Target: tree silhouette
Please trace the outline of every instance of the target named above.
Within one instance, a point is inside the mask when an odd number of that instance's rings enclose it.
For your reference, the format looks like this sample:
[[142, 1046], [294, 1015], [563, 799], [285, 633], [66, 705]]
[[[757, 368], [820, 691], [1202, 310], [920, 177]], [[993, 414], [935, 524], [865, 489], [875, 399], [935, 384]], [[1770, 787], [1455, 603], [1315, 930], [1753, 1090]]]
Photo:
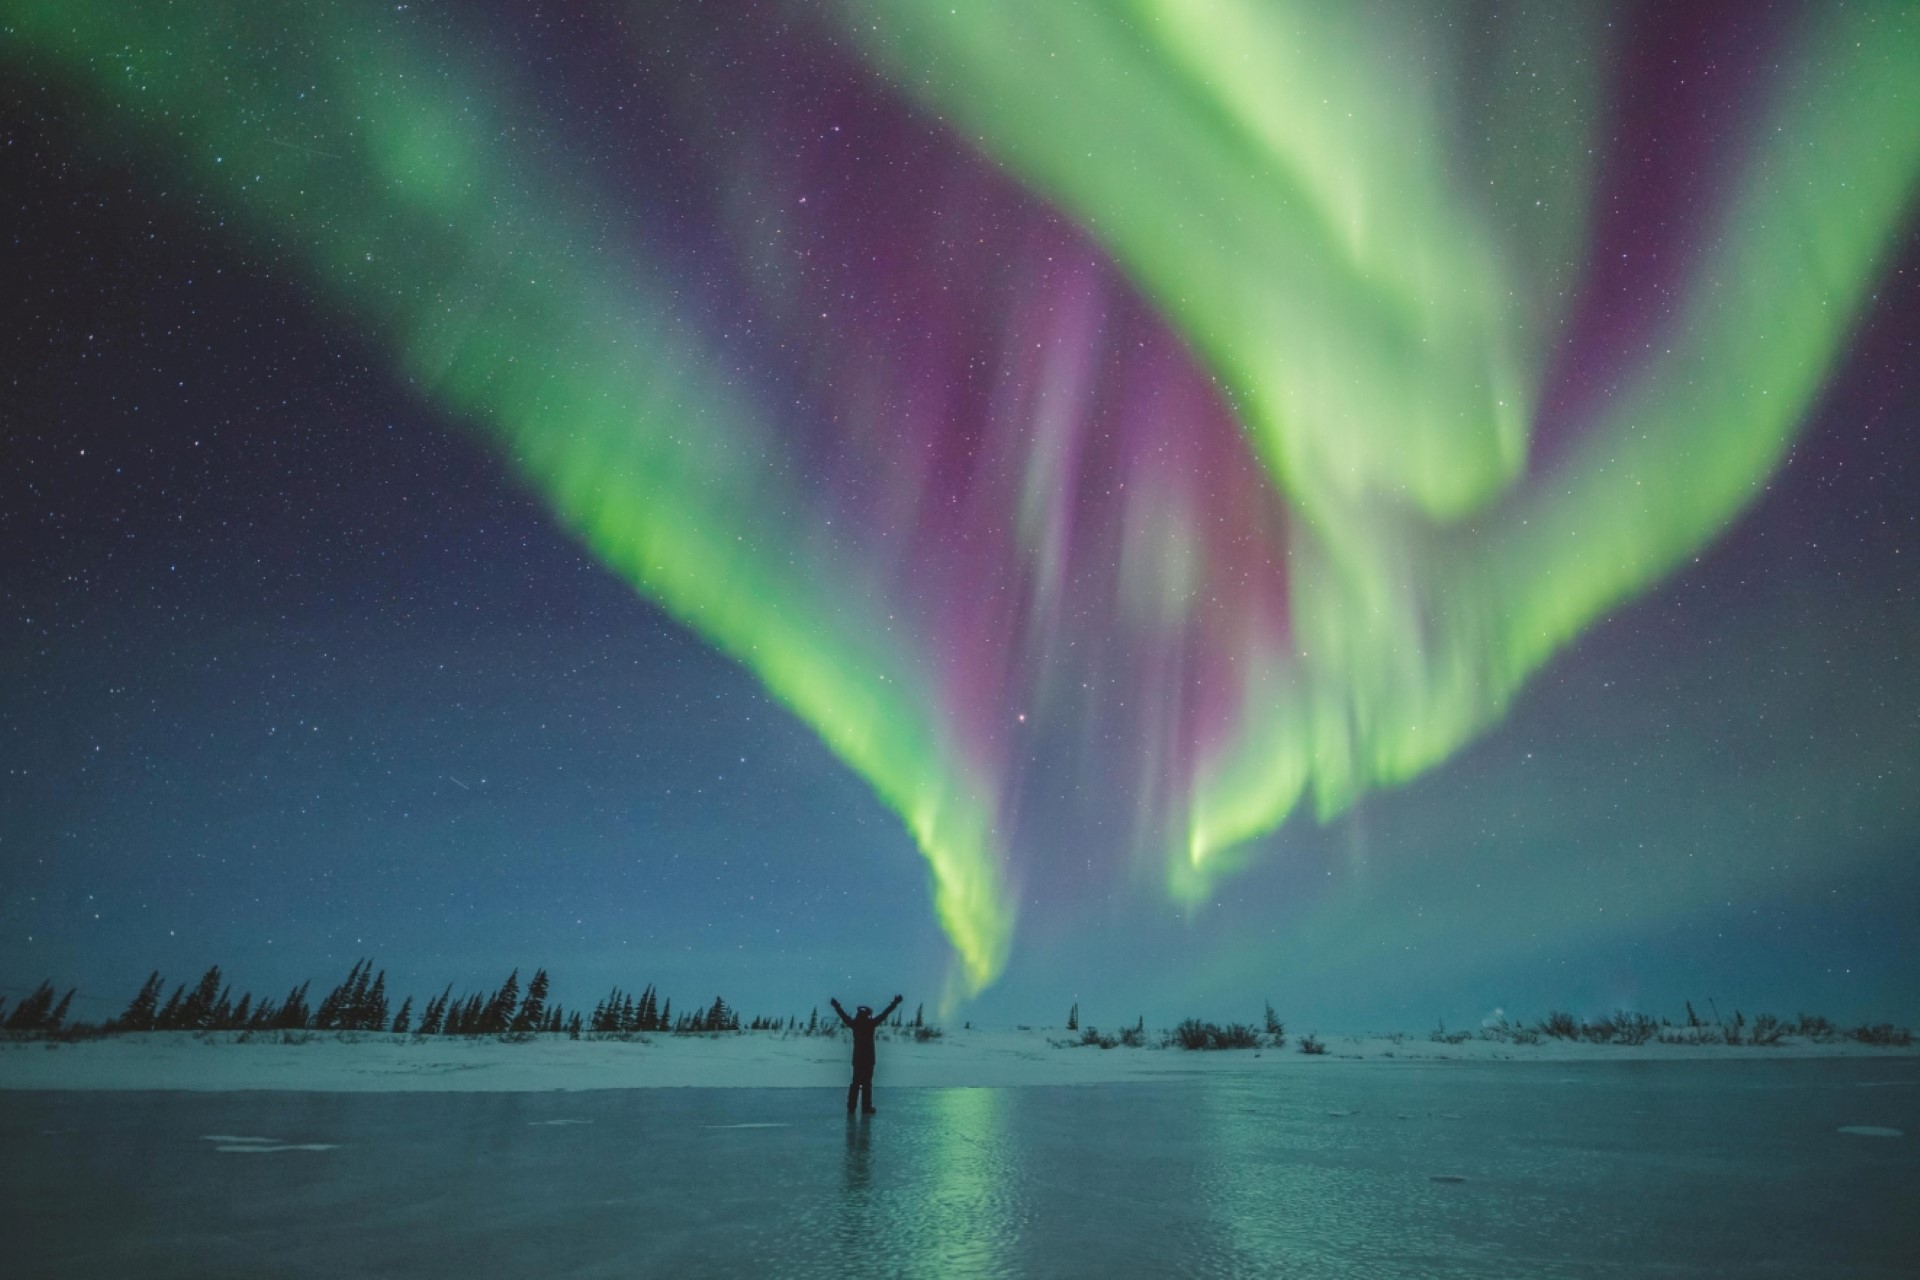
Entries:
[[303, 983], [291, 989], [272, 1022], [273, 1029], [288, 1030], [306, 1029], [313, 1021], [307, 1002], [307, 996], [310, 983]]
[[173, 1030], [179, 1027], [178, 1016], [182, 1002], [185, 997], [185, 987], [183, 983], [178, 985], [164, 1007], [156, 1017], [154, 1025], [158, 1030]]
[[391, 1031], [396, 1034], [403, 1034], [410, 1030], [412, 997], [408, 995], [404, 1000], [391, 1025]]
[[157, 1014], [160, 994], [163, 987], [163, 979], [157, 968], [151, 974], [114, 1025], [123, 1029], [142, 1031], [153, 1029]]
[[355, 1024], [358, 1029], [369, 1030], [380, 1030], [387, 1026], [389, 1004], [384, 981], [384, 970], [380, 970], [371, 987], [357, 1000], [355, 1012]]
[[347, 978], [327, 995], [312, 1015], [311, 1024], [315, 1030], [335, 1030], [341, 1027], [343, 1018], [351, 1007], [355, 989], [363, 980], [362, 970], [369, 962], [364, 960], [355, 962]]
[[486, 1004], [479, 1026], [475, 1029], [481, 1034], [498, 1034], [508, 1030], [519, 1002], [520, 990], [517, 967], [515, 968], [505, 983]]
[[539, 968], [529, 983], [525, 998], [510, 1024], [510, 1030], [522, 1033], [542, 1030], [545, 1026], [545, 1004], [549, 988], [549, 978], [544, 968]]
[[221, 973], [218, 965], [213, 965], [204, 975], [193, 991], [188, 994], [176, 1011], [176, 1021], [179, 1029], [196, 1030], [205, 1029], [211, 1022], [221, 988]]
[[440, 996], [429, 1001], [424, 1012], [419, 1029], [419, 1034], [426, 1035], [440, 1034], [442, 1030], [451, 993], [451, 983]]
[[4, 1024], [7, 1030], [16, 1031], [42, 1030], [50, 1016], [54, 1000], [54, 994], [51, 979], [44, 981], [16, 1005]]

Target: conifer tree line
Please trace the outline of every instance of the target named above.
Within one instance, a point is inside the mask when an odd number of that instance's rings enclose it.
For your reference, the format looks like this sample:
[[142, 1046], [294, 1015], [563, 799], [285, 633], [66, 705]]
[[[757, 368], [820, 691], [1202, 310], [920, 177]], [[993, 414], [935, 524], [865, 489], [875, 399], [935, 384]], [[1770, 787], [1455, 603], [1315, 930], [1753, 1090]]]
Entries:
[[5, 998], [0, 998], [0, 1028], [10, 1031], [58, 1031], [64, 1026], [69, 1008], [76, 993], [75, 988], [69, 988], [56, 1004], [52, 980], [45, 980], [8, 1012]]
[[407, 996], [394, 1011], [383, 970], [376, 970], [371, 959], [356, 961], [346, 977], [314, 1006], [309, 1001], [310, 982], [294, 986], [281, 1001], [244, 993], [235, 1001], [218, 965], [212, 966], [191, 991], [181, 983], [162, 1004], [165, 981], [156, 969], [117, 1018], [106, 1024], [109, 1030], [267, 1031], [282, 1030], [339, 1031], [384, 1031], [396, 1033], [469, 1035], [578, 1031], [581, 1019], [549, 1001], [550, 978], [544, 969], [537, 970], [522, 994], [517, 968], [497, 989], [454, 997], [452, 985], [426, 1005], [415, 1025], [413, 997]]
[[[314, 1003], [309, 982], [299, 983], [278, 999], [242, 991], [237, 998], [220, 965], [211, 966], [195, 984], [178, 983], [169, 994], [163, 974], [153, 970], [119, 1016], [97, 1026], [74, 1026], [76, 1031], [211, 1031], [234, 1032], [335, 1031], [428, 1035], [507, 1036], [654, 1033], [685, 1034], [750, 1031], [802, 1031], [800, 1018], [753, 1017], [749, 1020], [723, 998], [676, 1015], [672, 1002], [649, 983], [637, 996], [616, 986], [588, 1017], [550, 1001], [551, 980], [544, 967], [536, 970], [523, 989], [517, 967], [497, 989], [456, 994], [451, 983], [416, 1011], [414, 997], [406, 995], [394, 1008], [385, 973], [370, 958], [356, 961], [344, 979]], [[68, 1030], [67, 1013], [76, 993], [72, 988], [59, 1000], [49, 979], [9, 1010], [0, 997], [0, 1030], [44, 1033]], [[817, 1009], [803, 1028], [808, 1034], [834, 1034], [838, 1023], [821, 1023]]]
[[675, 1016], [670, 999], [661, 999], [651, 983], [637, 996], [616, 986], [595, 1008], [585, 1027], [591, 1033], [618, 1035], [645, 1032], [680, 1034], [750, 1031], [792, 1032], [800, 1034], [831, 1034], [838, 1026], [821, 1023], [817, 1007], [804, 1027], [797, 1017], [756, 1016], [744, 1022], [739, 1012], [719, 996], [709, 1006]]

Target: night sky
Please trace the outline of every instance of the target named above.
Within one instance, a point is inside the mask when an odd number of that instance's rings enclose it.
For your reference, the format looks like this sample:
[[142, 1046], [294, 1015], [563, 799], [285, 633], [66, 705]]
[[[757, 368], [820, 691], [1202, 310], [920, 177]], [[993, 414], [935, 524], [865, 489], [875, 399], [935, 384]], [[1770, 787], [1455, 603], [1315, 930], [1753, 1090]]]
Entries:
[[114, 1014], [153, 966], [182, 981], [213, 963], [260, 994], [376, 956], [397, 996], [547, 967], [569, 1007], [619, 985], [776, 1015], [892, 993], [986, 1023], [1254, 1018], [1266, 998], [1295, 1026], [1354, 1031], [1696, 1002], [1851, 1018], [1920, 1019], [1920, 223], [1920, 14], [1903, 5], [1328, 6], [1224, 0], [668, 5], [194, 5], [12, 0], [0, 8], [0, 617], [0, 993], [77, 982], [81, 1018]]

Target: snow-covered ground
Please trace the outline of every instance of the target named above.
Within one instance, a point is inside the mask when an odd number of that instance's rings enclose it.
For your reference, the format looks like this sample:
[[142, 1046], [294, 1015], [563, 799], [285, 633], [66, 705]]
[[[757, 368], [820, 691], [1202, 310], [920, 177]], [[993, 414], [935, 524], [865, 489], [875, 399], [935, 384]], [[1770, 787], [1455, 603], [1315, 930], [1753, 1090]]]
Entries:
[[[0, 1090], [539, 1091], [671, 1087], [824, 1087], [846, 1083], [850, 1052], [846, 1039], [758, 1032], [702, 1036], [651, 1035], [630, 1041], [542, 1036], [524, 1044], [477, 1038], [295, 1033], [303, 1042], [282, 1044], [276, 1036], [133, 1033], [73, 1043], [23, 1040], [0, 1042]], [[1070, 1045], [1072, 1034], [1059, 1030], [954, 1030], [924, 1044], [903, 1037], [880, 1044], [877, 1083], [880, 1088], [1097, 1084], [1221, 1074], [1311, 1071], [1331, 1061], [1404, 1062], [1459, 1061], [1602, 1062], [1920, 1056], [1920, 1048], [1884, 1049], [1847, 1041], [1826, 1043], [1792, 1040], [1770, 1047], [1648, 1044], [1631, 1046], [1548, 1040], [1533, 1046], [1479, 1038], [1448, 1045], [1423, 1036], [1322, 1036], [1326, 1056], [1302, 1055], [1295, 1036], [1281, 1049], [1192, 1052], [1174, 1048], [1112, 1048]]]

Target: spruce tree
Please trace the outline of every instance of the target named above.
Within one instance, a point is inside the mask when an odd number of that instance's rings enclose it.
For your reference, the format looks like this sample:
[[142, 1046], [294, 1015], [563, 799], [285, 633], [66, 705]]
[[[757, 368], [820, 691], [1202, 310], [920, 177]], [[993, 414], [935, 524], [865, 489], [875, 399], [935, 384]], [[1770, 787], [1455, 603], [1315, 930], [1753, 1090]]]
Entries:
[[242, 1030], [247, 1028], [250, 1022], [252, 1013], [252, 999], [251, 992], [243, 993], [240, 1003], [230, 1013], [230, 1028], [238, 1030]]
[[1265, 1031], [1270, 1041], [1275, 1048], [1280, 1047], [1284, 1044], [1285, 1034], [1284, 1025], [1278, 1018], [1269, 999], [1265, 1006]]
[[662, 1031], [669, 1031], [673, 1026], [670, 997], [663, 1002], [658, 1028]]
[[193, 991], [188, 994], [178, 1009], [176, 1016], [180, 1029], [195, 1030], [204, 1029], [211, 1020], [221, 986], [220, 966], [214, 964], [204, 975]]
[[1079, 1028], [1079, 1020], [1078, 1005], [1076, 1001], [1072, 1006], [1066, 1024], [1066, 1030], [1071, 1031], [1077, 1031]]
[[339, 1025], [346, 1029], [365, 1029], [371, 1012], [371, 993], [369, 987], [371, 975], [371, 958], [367, 958], [347, 996], [339, 1015]]
[[409, 994], [404, 1000], [391, 1025], [391, 1031], [396, 1034], [405, 1034], [410, 1030], [411, 1020], [411, 997]]
[[306, 1030], [312, 1023], [313, 1017], [307, 1002], [310, 981], [293, 987], [279, 1010], [272, 1025], [274, 1029], [287, 1030]]
[[379, 1030], [388, 1025], [389, 1003], [384, 984], [384, 970], [380, 970], [372, 986], [366, 993], [359, 1007], [358, 1023], [363, 1030]]
[[420, 1034], [427, 1035], [440, 1034], [443, 1028], [451, 993], [451, 983], [440, 996], [429, 1002], [419, 1030]]
[[125, 1030], [144, 1031], [153, 1029], [157, 1015], [159, 998], [164, 985], [160, 972], [155, 969], [114, 1025]]
[[917, 1030], [924, 1027], [924, 1004], [921, 1003], [916, 1006], [916, 1012], [915, 1017], [912, 1023], [912, 1027]]
[[639, 1021], [637, 1009], [633, 997], [629, 994], [624, 999], [619, 1016], [617, 1030], [624, 1032], [633, 1032], [639, 1029]]
[[256, 1007], [248, 1025], [249, 1030], [267, 1029], [273, 1026], [278, 1014], [278, 1007], [271, 998], [265, 998]]
[[576, 1011], [572, 1016], [567, 1028], [570, 1040], [577, 1040], [581, 1037], [581, 1015]]
[[347, 978], [326, 995], [310, 1018], [314, 1030], [332, 1030], [338, 1028], [360, 974], [363, 961], [356, 961]]
[[545, 1019], [545, 1003], [549, 988], [549, 978], [544, 968], [538, 968], [528, 985], [527, 993], [511, 1023], [510, 1029], [516, 1032], [532, 1032], [544, 1029]]
[[45, 1030], [56, 1031], [61, 1030], [65, 1023], [71, 1003], [76, 993], [77, 988], [70, 987], [55, 1007], [45, 1025]]
[[40, 1029], [48, 1015], [53, 1003], [53, 989], [50, 979], [43, 981], [34, 991], [18, 1003], [4, 1025], [7, 1030], [24, 1031]]
[[186, 993], [184, 983], [178, 985], [166, 1004], [156, 1016], [155, 1027], [162, 1030], [179, 1030], [179, 1012]]
[[498, 1034], [508, 1030], [520, 999], [520, 987], [516, 967], [507, 980], [486, 1005], [478, 1031], [482, 1034]]

